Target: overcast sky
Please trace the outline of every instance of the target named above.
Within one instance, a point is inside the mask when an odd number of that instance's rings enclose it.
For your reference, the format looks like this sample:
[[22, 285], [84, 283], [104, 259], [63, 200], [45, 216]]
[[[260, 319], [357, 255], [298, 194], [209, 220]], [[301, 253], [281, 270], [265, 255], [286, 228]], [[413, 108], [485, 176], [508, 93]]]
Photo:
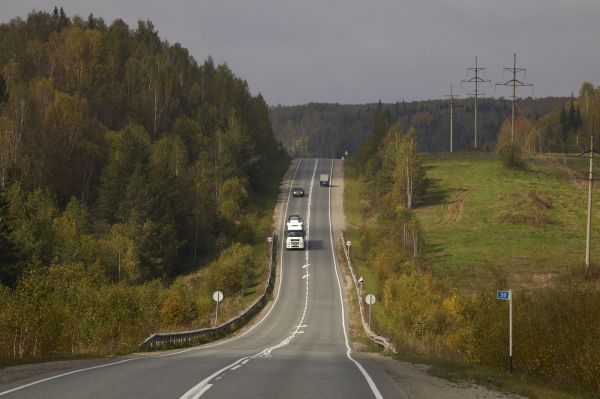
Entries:
[[[600, 85], [600, 0], [348, 0], [340, 1], [318, 0], [95, 0], [65, 0], [60, 3], [38, 0], [0, 0], [2, 23], [15, 16], [25, 18], [32, 9], [51, 11], [55, 4], [64, 7], [67, 14], [85, 17], [92, 13], [109, 24], [118, 17], [135, 29], [139, 19], [152, 20], [162, 40], [182, 43], [201, 64], [210, 54], [217, 63], [226, 62], [234, 73], [247, 81], [253, 94], [262, 93], [268, 103], [290, 105], [312, 102], [362, 103], [380, 101], [388, 102], [443, 98], [452, 83], [459, 95], [466, 95], [471, 87], [460, 83], [477, 54], [480, 66], [488, 68], [485, 77], [494, 83], [509, 80], [508, 75], [502, 75], [502, 68], [512, 66], [512, 54], [516, 51], [518, 67], [527, 67], [527, 81], [535, 84], [534, 96], [564, 96], [577, 91], [584, 80]], [[489, 95], [509, 97], [510, 88], [488, 86], [483, 89]], [[520, 96], [532, 95], [531, 90], [521, 89]]]

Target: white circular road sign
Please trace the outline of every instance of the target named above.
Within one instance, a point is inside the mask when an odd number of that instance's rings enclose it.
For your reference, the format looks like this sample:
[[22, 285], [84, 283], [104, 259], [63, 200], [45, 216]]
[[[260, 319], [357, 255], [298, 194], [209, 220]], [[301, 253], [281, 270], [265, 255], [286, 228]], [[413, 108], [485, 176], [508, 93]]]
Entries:
[[213, 294], [213, 300], [218, 303], [219, 301], [220, 303], [223, 299], [223, 293], [220, 291], [215, 291]]
[[369, 305], [371, 305], [375, 303], [376, 299], [374, 295], [372, 294], [368, 294], [365, 298], [365, 302]]

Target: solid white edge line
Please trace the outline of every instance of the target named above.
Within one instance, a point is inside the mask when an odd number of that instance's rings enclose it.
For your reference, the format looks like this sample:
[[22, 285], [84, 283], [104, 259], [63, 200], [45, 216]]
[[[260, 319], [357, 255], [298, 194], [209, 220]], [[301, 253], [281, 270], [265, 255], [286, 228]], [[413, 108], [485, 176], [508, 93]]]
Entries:
[[86, 368], [75, 370], [57, 375], [49, 377], [36, 381], [20, 386], [11, 389], [6, 391], [0, 392], [0, 397], [16, 391], [35, 385], [52, 380], [73, 374], [100, 368], [107, 367], [127, 362], [140, 359], [142, 358], [129, 358], [131, 359], [126, 359], [119, 361], [101, 365]]
[[[180, 399], [192, 399], [191, 392], [195, 392], [199, 389], [201, 389], [222, 372], [235, 366], [239, 363], [243, 364], [251, 359], [248, 357], [244, 357], [229, 365], [224, 367], [206, 378], [186, 392]], [[280, 270], [280, 279], [276, 297], [271, 307], [267, 313], [257, 324], [240, 336], [224, 341], [218, 344], [226, 343], [241, 337], [248, 333], [264, 321], [274, 308], [278, 300], [283, 280], [283, 252], [285, 244], [285, 240], [281, 239]], [[290, 185], [283, 219], [282, 234], [282, 239], [284, 235], [286, 224], [286, 219], [292, 190], [298, 169], [302, 160], [301, 158], [297, 164]], [[182, 353], [194, 349], [201, 349], [199, 348], [192, 348], [178, 353]], [[205, 348], [209, 346], [204, 346], [201, 348]], [[265, 352], [264, 349], [261, 353]], [[217, 344], [211, 345], [216, 346]]]
[[[11, 389], [6, 391], [0, 392], [0, 397], [16, 391], [45, 382], [55, 379], [61, 378], [69, 375], [91, 370], [115, 365], [136, 360], [145, 359], [153, 359], [176, 355], [196, 350], [200, 350], [217, 346], [236, 340], [244, 336], [253, 330], [267, 318], [275, 306], [278, 300], [283, 279], [283, 256], [281, 256], [280, 279], [276, 296], [272, 305], [263, 318], [243, 333], [239, 335], [226, 340], [215, 343], [190, 348], [180, 351], [154, 356], [149, 356], [132, 358], [97, 366], [90, 367], [71, 371], [39, 380], [23, 385]], [[302, 161], [302, 159], [300, 159], [297, 164], [293, 174], [288, 193], [288, 198], [286, 203], [286, 207], [282, 232], [283, 233], [285, 229], [285, 219], [287, 212], [293, 186], [297, 172]], [[282, 241], [281, 252], [283, 255], [283, 246], [286, 241]]]
[[330, 234], [331, 250], [335, 273], [338, 284], [340, 299], [343, 331], [347, 350], [346, 355], [357, 367], [361, 372], [365, 378], [372, 392], [377, 399], [384, 399], [371, 377], [361, 364], [351, 356], [351, 349], [349, 344], [348, 335], [346, 330], [343, 298], [343, 294], [340, 280], [334, 247], [333, 236], [333, 231], [331, 217], [331, 182], [333, 179], [333, 167], [334, 161], [332, 158], [331, 162], [329, 194], [329, 204], [328, 208], [329, 214], [329, 226]]

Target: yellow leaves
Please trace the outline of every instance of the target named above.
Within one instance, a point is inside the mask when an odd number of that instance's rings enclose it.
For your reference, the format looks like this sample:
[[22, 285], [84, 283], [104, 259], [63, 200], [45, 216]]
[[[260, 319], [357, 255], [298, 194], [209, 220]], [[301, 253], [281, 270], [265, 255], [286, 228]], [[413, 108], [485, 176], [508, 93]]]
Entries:
[[190, 323], [196, 318], [197, 314], [196, 304], [194, 302], [189, 284], [187, 284], [182, 281], [178, 281], [169, 291], [166, 298], [163, 303], [161, 310], [161, 318], [165, 324], [173, 326], [183, 326]]

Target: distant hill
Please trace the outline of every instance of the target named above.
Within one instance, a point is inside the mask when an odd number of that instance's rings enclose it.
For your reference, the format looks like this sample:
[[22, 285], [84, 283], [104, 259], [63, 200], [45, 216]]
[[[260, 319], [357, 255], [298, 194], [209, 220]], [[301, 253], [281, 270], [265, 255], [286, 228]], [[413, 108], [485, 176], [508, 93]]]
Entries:
[[[340, 157], [347, 150], [351, 155], [357, 151], [370, 131], [377, 112], [389, 111], [392, 122], [399, 121], [405, 130], [411, 127], [416, 128], [419, 150], [427, 152], [443, 152], [449, 150], [450, 109], [448, 100], [430, 100], [425, 101], [386, 103], [375, 103], [359, 105], [334, 104], [330, 103], [313, 103], [295, 106], [276, 106], [269, 108], [274, 134], [292, 154], [310, 154], [328, 157]], [[485, 98], [478, 101], [478, 144], [483, 149], [489, 148], [495, 141], [503, 120], [512, 113], [509, 100]], [[474, 125], [474, 108], [472, 99], [455, 100], [454, 111], [454, 151], [460, 151], [473, 147]], [[520, 114], [534, 120], [552, 111], [560, 109], [568, 101], [567, 97], [534, 98], [519, 99], [518, 105]]]

